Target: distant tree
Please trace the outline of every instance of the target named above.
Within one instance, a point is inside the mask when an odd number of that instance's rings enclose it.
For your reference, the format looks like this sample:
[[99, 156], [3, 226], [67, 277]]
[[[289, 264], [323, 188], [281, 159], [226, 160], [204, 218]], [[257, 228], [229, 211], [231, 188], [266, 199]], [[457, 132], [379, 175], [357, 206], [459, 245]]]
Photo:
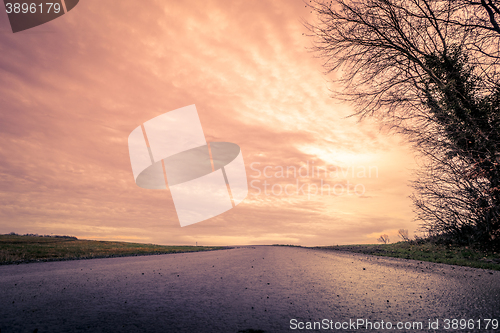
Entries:
[[382, 235], [376, 240], [378, 241], [385, 244], [389, 243], [389, 236], [385, 234], [383, 235]]
[[408, 242], [410, 240], [408, 230], [406, 229], [399, 229], [398, 234], [399, 237], [404, 241]]

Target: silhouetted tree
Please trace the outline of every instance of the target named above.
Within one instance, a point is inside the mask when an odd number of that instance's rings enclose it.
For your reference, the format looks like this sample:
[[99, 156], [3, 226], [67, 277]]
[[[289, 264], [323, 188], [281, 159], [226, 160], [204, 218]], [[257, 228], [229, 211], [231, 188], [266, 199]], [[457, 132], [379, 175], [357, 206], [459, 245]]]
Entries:
[[398, 234], [399, 237], [404, 241], [408, 242], [410, 240], [408, 230], [406, 229], [399, 229]]
[[380, 242], [381, 242], [385, 244], [389, 243], [389, 236], [385, 234], [383, 235], [382, 235], [376, 240]]
[[342, 75], [335, 83], [343, 89], [335, 93], [337, 98], [354, 102], [357, 116], [372, 116], [407, 136], [420, 153], [422, 166], [413, 185], [416, 191], [413, 196], [418, 218], [429, 234], [452, 236], [457, 242], [496, 246], [500, 245], [500, 93], [499, 74], [500, 48], [499, 7], [497, 1], [489, 0], [472, 1], [460, 0], [373, 0], [359, 1], [336, 0], [327, 2], [315, 2], [310, 6], [317, 12], [319, 23], [309, 26], [315, 38], [315, 50], [326, 60], [324, 65], [328, 73], [342, 69]]

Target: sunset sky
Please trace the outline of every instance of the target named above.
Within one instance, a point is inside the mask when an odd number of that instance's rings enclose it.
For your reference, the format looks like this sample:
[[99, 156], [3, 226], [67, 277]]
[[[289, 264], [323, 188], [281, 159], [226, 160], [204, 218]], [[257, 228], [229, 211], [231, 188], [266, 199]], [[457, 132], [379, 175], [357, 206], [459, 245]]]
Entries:
[[[0, 232], [72, 235], [85, 239], [129, 241], [162, 244], [232, 245], [241, 244], [277, 244], [323, 245], [361, 243], [373, 243], [384, 232], [397, 242], [397, 229], [410, 229], [410, 235], [418, 228], [411, 206], [409, 182], [415, 163], [411, 149], [397, 136], [382, 130], [373, 121], [347, 118], [353, 109], [331, 98], [333, 74], [325, 76], [321, 59], [309, 50], [313, 40], [305, 34], [304, 22], [313, 22], [315, 18], [302, 1], [174, 1], [84, 0], [62, 17], [41, 26], [13, 34], [4, 7], [0, 5], [0, 210]], [[137, 187], [133, 178], [127, 142], [128, 136], [137, 126], [158, 115], [192, 104], [196, 105], [207, 142], [224, 141], [238, 144], [243, 154], [249, 185], [248, 197], [232, 210], [211, 219], [181, 228], [169, 190], [150, 190]], [[314, 193], [322, 181], [336, 187], [337, 193]], [[283, 177], [279, 174], [281, 168], [290, 170], [302, 168], [302, 175]], [[315, 167], [338, 171], [317, 175]], [[291, 195], [278, 192], [288, 184]], [[298, 181], [303, 190], [291, 191]]]

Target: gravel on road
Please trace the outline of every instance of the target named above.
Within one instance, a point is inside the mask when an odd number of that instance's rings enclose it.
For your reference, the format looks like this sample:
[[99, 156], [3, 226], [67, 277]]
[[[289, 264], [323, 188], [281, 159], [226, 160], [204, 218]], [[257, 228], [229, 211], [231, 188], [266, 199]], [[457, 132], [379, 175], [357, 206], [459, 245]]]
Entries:
[[[309, 248], [278, 246], [247, 246], [217, 251], [40, 263], [0, 266], [0, 332], [165, 332], [345, 332], [368, 332], [387, 331], [380, 326], [391, 324], [394, 331], [398, 330], [396, 325], [418, 325], [408, 329], [403, 327], [402, 332], [445, 332], [446, 320], [465, 319], [476, 328], [468, 328], [462, 332], [494, 332], [484, 329], [488, 319], [500, 319], [500, 272], [441, 264]], [[438, 329], [429, 329], [429, 321], [435, 324], [437, 319]]]

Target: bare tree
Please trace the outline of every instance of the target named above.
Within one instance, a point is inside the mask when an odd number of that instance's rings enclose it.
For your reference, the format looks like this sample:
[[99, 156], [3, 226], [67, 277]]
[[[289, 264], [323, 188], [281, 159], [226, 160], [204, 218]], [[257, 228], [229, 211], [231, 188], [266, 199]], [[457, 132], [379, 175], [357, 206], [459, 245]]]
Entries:
[[406, 229], [399, 229], [398, 234], [398, 235], [403, 241], [408, 242], [410, 240], [408, 230]]
[[389, 243], [390, 239], [389, 241], [389, 236], [385, 234], [383, 235], [381, 235], [377, 240], [377, 241], [385, 244]]
[[329, 2], [316, 2], [310, 6], [317, 12], [319, 23], [309, 26], [315, 39], [315, 49], [324, 60], [327, 73], [342, 70], [343, 75], [335, 83], [344, 89], [336, 93], [337, 98], [353, 102], [359, 117], [373, 116], [408, 137], [421, 156], [422, 166], [413, 185], [416, 191], [413, 197], [418, 217], [429, 234], [452, 234], [458, 239], [500, 246], [500, 88], [499, 79], [500, 31], [497, 21], [500, 14], [496, 0], [473, 1], [459, 0], [334, 0]]

